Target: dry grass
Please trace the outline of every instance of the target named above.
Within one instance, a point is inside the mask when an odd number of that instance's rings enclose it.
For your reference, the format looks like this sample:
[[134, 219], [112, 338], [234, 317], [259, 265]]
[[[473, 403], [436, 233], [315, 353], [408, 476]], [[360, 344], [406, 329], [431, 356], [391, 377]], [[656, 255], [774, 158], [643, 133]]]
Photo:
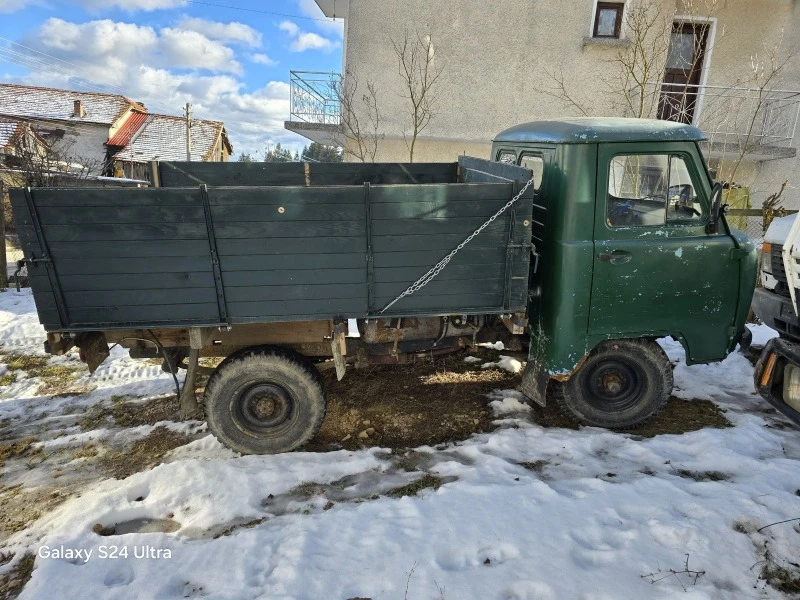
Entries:
[[35, 555], [32, 553], [26, 553], [13, 567], [9, 572], [0, 576], [0, 600], [12, 600], [20, 595], [24, 587], [31, 578], [35, 561]]
[[711, 481], [715, 482], [722, 481], [730, 481], [730, 476], [724, 473], [716, 471], [694, 471], [683, 469], [676, 470], [676, 472], [680, 477], [693, 480], [698, 482]]
[[431, 489], [436, 490], [444, 483], [443, 479], [433, 474], [427, 473], [422, 477], [403, 486], [393, 489], [386, 494], [390, 497], [399, 498], [406, 496], [416, 496], [425, 489]]
[[105, 427], [113, 424], [120, 427], [134, 427], [142, 425], [153, 425], [162, 421], [176, 420], [178, 413], [178, 404], [174, 395], [166, 397], [151, 399], [144, 401], [131, 401], [127, 396], [112, 396], [109, 404], [100, 404], [93, 406], [81, 420], [79, 424], [83, 431], [89, 431]]
[[760, 577], [773, 588], [788, 595], [793, 595], [800, 594], [800, 567], [794, 565], [780, 564], [772, 560], [763, 566]]
[[73, 451], [72, 456], [73, 460], [76, 460], [86, 458], [92, 458], [98, 455], [99, 451], [97, 447], [93, 444], [87, 444], [77, 448]]
[[168, 452], [189, 442], [191, 438], [181, 433], [175, 432], [161, 426], [155, 428], [148, 436], [134, 443], [124, 451], [111, 451], [101, 456], [97, 463], [101, 470], [110, 476], [119, 479], [123, 479], [133, 474], [156, 466]]
[[[36, 392], [40, 395], [58, 395], [63, 394], [70, 390], [78, 374], [84, 371], [83, 367], [68, 366], [61, 364], [52, 365], [48, 363], [51, 357], [0, 352], [0, 356], [10, 372], [3, 376], [9, 382], [1, 385], [8, 385], [16, 380], [16, 371], [25, 372], [28, 378], [39, 378], [44, 381]], [[79, 389], [76, 393], [84, 391]]]
[[15, 458], [29, 457], [33, 457], [42, 455], [42, 451], [37, 448], [33, 448], [33, 444], [38, 441], [35, 437], [30, 436], [12, 443], [0, 444], [0, 468], [4, 465], [7, 460]]

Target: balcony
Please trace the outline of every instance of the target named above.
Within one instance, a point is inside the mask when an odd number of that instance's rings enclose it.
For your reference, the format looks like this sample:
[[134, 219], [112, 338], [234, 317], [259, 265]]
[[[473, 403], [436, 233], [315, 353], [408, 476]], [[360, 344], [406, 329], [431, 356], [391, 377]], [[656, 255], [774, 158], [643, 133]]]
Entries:
[[318, 143], [326, 145], [337, 145], [340, 120], [340, 106], [337, 90], [341, 82], [340, 73], [324, 72], [290, 71], [290, 120], [285, 122], [285, 128]]
[[762, 90], [751, 88], [658, 83], [648, 84], [642, 106], [644, 115], [671, 121], [690, 123], [704, 131], [708, 137], [707, 146], [711, 157], [719, 158], [743, 154], [747, 159], [757, 161], [792, 158], [797, 155], [797, 131], [800, 118], [800, 91], [782, 90]]

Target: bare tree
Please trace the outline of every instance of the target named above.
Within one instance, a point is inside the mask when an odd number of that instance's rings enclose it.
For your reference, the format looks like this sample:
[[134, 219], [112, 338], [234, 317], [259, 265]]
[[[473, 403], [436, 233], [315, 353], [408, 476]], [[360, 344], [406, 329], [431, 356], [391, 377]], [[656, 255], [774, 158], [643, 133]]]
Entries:
[[380, 131], [382, 118], [378, 105], [378, 93], [374, 82], [367, 80], [366, 84], [362, 87], [355, 69], [348, 69], [342, 79], [331, 80], [331, 89], [340, 106], [340, 128], [336, 138], [337, 145], [341, 146], [344, 154], [362, 162], [374, 162], [380, 141], [384, 136]]
[[[686, 117], [688, 106], [679, 103], [696, 96], [691, 89], [691, 83], [663, 85], [662, 80], [670, 55], [670, 47], [673, 30], [679, 31], [686, 24], [697, 30], [689, 49], [694, 57], [712, 50], [708, 36], [711, 20], [718, 12], [723, 0], [683, 0], [680, 17], [675, 9], [665, 10], [662, 0], [643, 0], [627, 4], [623, 16], [622, 30], [626, 33], [619, 48], [599, 78], [605, 87], [611, 103], [627, 115], [636, 118], [657, 118], [664, 101], [676, 103], [670, 108]], [[590, 99], [583, 100], [576, 91], [570, 90], [564, 79], [563, 70], [544, 70], [552, 85], [539, 91], [562, 100], [566, 105], [585, 116], [591, 115]], [[724, 36], [724, 30], [717, 32], [714, 43], [719, 42]], [[695, 65], [686, 65], [693, 72]]]
[[22, 123], [23, 131], [17, 140], [13, 156], [7, 158], [7, 165], [15, 171], [20, 185], [26, 187], [47, 187], [71, 185], [78, 185], [90, 176], [102, 173], [106, 165], [103, 161], [86, 159], [72, 154], [72, 143], [61, 140], [51, 143], [41, 137], [29, 123]]
[[413, 37], [406, 31], [401, 41], [390, 40], [398, 60], [398, 70], [403, 82], [403, 90], [402, 97], [406, 99], [411, 129], [410, 140], [404, 131], [404, 139], [409, 151], [409, 162], [413, 162], [416, 142], [420, 133], [425, 130], [434, 116], [437, 102], [436, 84], [442, 72], [442, 65], [435, 60], [435, 53], [431, 34], [416, 33]]

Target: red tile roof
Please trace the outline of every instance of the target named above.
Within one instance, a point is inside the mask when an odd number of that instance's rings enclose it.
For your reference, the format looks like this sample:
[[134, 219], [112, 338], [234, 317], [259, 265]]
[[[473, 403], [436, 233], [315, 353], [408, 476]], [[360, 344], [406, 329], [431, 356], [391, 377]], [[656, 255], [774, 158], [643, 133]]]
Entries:
[[107, 146], [121, 148], [127, 145], [131, 139], [145, 122], [149, 114], [137, 111], [131, 113], [114, 135], [106, 143]]

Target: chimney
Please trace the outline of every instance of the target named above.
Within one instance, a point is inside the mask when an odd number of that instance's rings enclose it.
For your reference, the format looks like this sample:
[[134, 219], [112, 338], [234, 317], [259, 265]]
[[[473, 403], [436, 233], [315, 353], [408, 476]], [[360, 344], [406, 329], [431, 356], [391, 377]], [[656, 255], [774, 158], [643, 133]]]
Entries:
[[74, 108], [73, 109], [73, 117], [83, 118], [85, 115], [85, 111], [81, 100], [75, 100], [73, 104]]

